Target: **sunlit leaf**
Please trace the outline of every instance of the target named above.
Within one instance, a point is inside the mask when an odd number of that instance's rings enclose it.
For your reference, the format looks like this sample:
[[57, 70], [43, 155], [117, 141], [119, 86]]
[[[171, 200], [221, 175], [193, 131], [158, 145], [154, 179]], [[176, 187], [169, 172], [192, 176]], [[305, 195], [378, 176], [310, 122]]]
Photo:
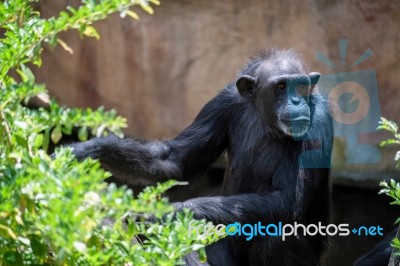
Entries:
[[86, 141], [88, 137], [88, 134], [87, 127], [81, 127], [78, 132], [78, 137], [80, 141]]
[[63, 48], [65, 50], [71, 54], [73, 54], [73, 52], [72, 48], [69, 47], [63, 40], [59, 39], [57, 39], [57, 41]]
[[83, 32], [84, 35], [89, 37], [93, 37], [97, 39], [98, 41], [100, 38], [100, 36], [95, 28], [91, 26], [86, 26], [84, 31]]
[[127, 11], [126, 12], [127, 16], [128, 15], [134, 19], [139, 20], [139, 17], [137, 13], [130, 10], [129, 10]]
[[61, 126], [57, 126], [54, 128], [53, 129], [51, 133], [51, 139], [53, 143], [57, 144], [60, 140], [62, 137]]

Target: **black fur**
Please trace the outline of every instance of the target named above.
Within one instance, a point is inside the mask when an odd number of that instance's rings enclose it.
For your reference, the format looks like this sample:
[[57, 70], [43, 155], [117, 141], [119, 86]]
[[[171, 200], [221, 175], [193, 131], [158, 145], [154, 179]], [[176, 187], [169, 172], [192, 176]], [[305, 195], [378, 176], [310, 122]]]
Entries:
[[[327, 104], [315, 89], [307, 102], [301, 99], [303, 104], [287, 107], [285, 95], [278, 96], [274, 95], [275, 87], [271, 80], [289, 74], [284, 85], [288, 87], [298, 74], [312, 81], [312, 75], [307, 76], [306, 68], [294, 52], [272, 49], [261, 53], [250, 61], [239, 73], [237, 84], [231, 83], [213, 99], [205, 105], [191, 125], [173, 139], [162, 141], [143, 141], [132, 139], [120, 139], [113, 136], [94, 139], [87, 142], [72, 145], [75, 153], [79, 159], [90, 157], [98, 158], [102, 165], [125, 183], [141, 183], [150, 184], [172, 178], [189, 181], [202, 176], [211, 164], [226, 150], [228, 157], [228, 164], [220, 196], [197, 198], [175, 204], [178, 210], [185, 207], [193, 210], [196, 218], [205, 218], [215, 224], [244, 223], [276, 223], [280, 221], [284, 223], [325, 224], [329, 222], [331, 202], [329, 168], [300, 168], [298, 161], [299, 155], [305, 151], [315, 150], [304, 158], [317, 164], [330, 160], [333, 135], [330, 112]], [[249, 242], [240, 237], [228, 237], [206, 248], [210, 265], [302, 265], [306, 266], [319, 265], [321, 256], [327, 245], [327, 238], [322, 235], [290, 237], [283, 242], [277, 237], [255, 237]], [[287, 133], [277, 124], [283, 112], [287, 112], [286, 117], [293, 112], [308, 114], [310, 122], [307, 132], [299, 138], [294, 139], [290, 134], [290, 125]], [[187, 263], [191, 265], [200, 265], [194, 253], [187, 257]]]

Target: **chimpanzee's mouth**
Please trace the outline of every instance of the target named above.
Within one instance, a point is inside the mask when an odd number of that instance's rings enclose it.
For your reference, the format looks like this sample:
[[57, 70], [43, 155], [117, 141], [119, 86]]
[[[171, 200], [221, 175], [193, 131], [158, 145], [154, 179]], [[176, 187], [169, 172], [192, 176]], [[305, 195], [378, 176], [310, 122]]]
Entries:
[[307, 131], [308, 131], [310, 124], [310, 120], [305, 118], [300, 118], [302, 119], [286, 120], [281, 120], [283, 127], [284, 133], [285, 131], [287, 135], [297, 138], [304, 136]]
[[299, 119], [283, 120], [282, 121], [282, 122], [288, 125], [293, 125], [300, 124], [298, 125], [305, 124], [309, 124], [310, 122], [310, 120], [306, 118], [297, 118]]

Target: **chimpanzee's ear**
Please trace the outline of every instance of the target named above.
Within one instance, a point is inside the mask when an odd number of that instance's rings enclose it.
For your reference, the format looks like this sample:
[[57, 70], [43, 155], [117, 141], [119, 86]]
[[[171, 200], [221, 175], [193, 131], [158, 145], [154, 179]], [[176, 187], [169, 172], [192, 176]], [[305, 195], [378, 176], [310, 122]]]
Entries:
[[237, 80], [236, 85], [237, 88], [239, 92], [243, 97], [248, 98], [249, 98], [253, 96], [253, 91], [256, 81], [257, 80], [253, 77], [248, 75], [243, 75]]
[[312, 86], [315, 86], [318, 82], [320, 78], [320, 73], [316, 72], [311, 72], [309, 75], [310, 82]]

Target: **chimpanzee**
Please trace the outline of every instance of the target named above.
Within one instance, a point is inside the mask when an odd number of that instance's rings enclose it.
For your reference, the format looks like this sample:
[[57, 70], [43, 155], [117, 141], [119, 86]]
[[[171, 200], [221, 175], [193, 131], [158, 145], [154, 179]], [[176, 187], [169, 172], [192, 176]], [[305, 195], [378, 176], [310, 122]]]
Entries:
[[[321, 74], [314, 72], [310, 73], [294, 51], [274, 49], [262, 50], [248, 62], [240, 72], [235, 83], [230, 83], [214, 98], [204, 106], [191, 125], [174, 138], [162, 141], [145, 141], [134, 139], [120, 139], [114, 136], [92, 139], [86, 142], [71, 145], [78, 159], [90, 157], [99, 159], [103, 167], [124, 183], [131, 184], [138, 183], [151, 184], [169, 179], [186, 180], [190, 181], [202, 176], [214, 161], [226, 150], [228, 161], [220, 196], [196, 198], [174, 204], [177, 211], [187, 207], [194, 212], [196, 218], [204, 218], [216, 224], [245, 223], [254, 224], [260, 222], [264, 224], [276, 223], [291, 224], [295, 223], [327, 225], [330, 215], [331, 200], [330, 187], [330, 169], [325, 162], [330, 162], [333, 133], [330, 110], [328, 104], [318, 92], [316, 85]], [[320, 259], [327, 245], [327, 237], [319, 234], [313, 236], [292, 236], [283, 241], [278, 237], [257, 236], [248, 242], [241, 236], [227, 237], [206, 248], [209, 265], [266, 265], [271, 266], [298, 265], [311, 266], [320, 264]], [[191, 255], [186, 258], [186, 262], [191, 265], [200, 263]], [[304, 167], [306, 161], [312, 162], [313, 167]]]

